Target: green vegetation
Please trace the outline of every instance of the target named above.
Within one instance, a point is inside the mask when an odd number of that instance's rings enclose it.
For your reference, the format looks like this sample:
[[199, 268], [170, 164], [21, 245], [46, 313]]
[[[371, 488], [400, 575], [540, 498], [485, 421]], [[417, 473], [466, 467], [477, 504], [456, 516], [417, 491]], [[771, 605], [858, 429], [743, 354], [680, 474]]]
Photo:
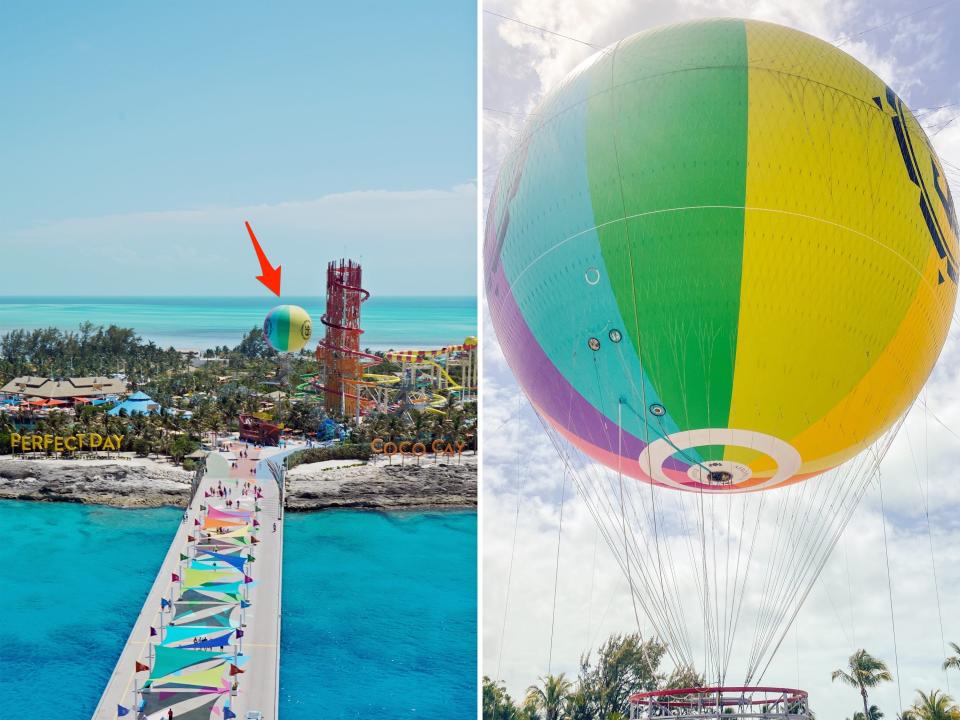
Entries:
[[[881, 720], [885, 714], [875, 705], [868, 705], [867, 689], [877, 687], [880, 683], [892, 681], [893, 677], [885, 663], [869, 654], [866, 650], [860, 649], [851, 655], [846, 669], [835, 670], [831, 676], [831, 680], [840, 680], [846, 684], [859, 690], [865, 710], [853, 713], [852, 720]], [[939, 690], [932, 690], [928, 692], [917, 690], [917, 697], [913, 705], [905, 710], [898, 716], [899, 720], [960, 720], [960, 709], [951, 696]], [[942, 665], [942, 669], [959, 668], [960, 662], [955, 655], [946, 658]], [[956, 653], [960, 653], [960, 647], [951, 641], [950, 646]]]
[[598, 649], [595, 662], [588, 653], [581, 658], [579, 674], [575, 680], [568, 679], [565, 674], [543, 676], [528, 688], [526, 696], [519, 704], [512, 699], [502, 684], [483, 677], [483, 720], [612, 720], [629, 717], [629, 698], [632, 693], [661, 689], [702, 686], [704, 679], [692, 669], [665, 673], [659, 668], [667, 650], [666, 645], [653, 639], [643, 640], [638, 633], [612, 636]]
[[286, 457], [286, 465], [289, 470], [301, 464], [321, 462], [331, 460], [344, 460], [349, 459], [368, 460], [372, 454], [369, 444], [348, 443], [324, 448], [309, 448], [292, 453]]
[[413, 409], [408, 412], [408, 418], [404, 418], [397, 414], [370, 414], [359, 427], [353, 427], [351, 431], [351, 441], [368, 445], [375, 438], [396, 442], [405, 440], [413, 442], [420, 440], [426, 443], [438, 438], [454, 442], [460, 441], [466, 443], [464, 450], [476, 450], [476, 423], [477, 403], [469, 402], [462, 409], [450, 406], [444, 414], [435, 413]]
[[946, 658], [941, 666], [944, 670], [955, 669], [960, 669], [960, 645], [951, 641], [949, 644], [953, 650], [954, 654]]
[[960, 720], [960, 710], [950, 696], [938, 690], [932, 690], [928, 693], [918, 690], [918, 697], [914, 704], [902, 714], [902, 720]]
[[873, 657], [865, 649], [859, 649], [849, 657], [847, 670], [841, 669], [834, 670], [831, 676], [831, 681], [840, 681], [859, 690], [863, 701], [864, 717], [870, 719], [870, 714], [867, 689], [877, 687], [880, 683], [892, 681], [893, 677], [887, 666], [883, 661]]
[[[165, 409], [161, 414], [146, 416], [108, 416], [105, 407], [81, 406], [75, 413], [53, 410], [28, 430], [39, 434], [64, 435], [92, 432], [125, 436], [121, 450], [144, 455], [166, 455], [179, 462], [198, 447], [205, 436], [239, 431], [238, 415], [267, 412], [266, 416], [296, 434], [313, 435], [327, 415], [318, 396], [295, 392], [304, 375], [317, 372], [317, 362], [309, 350], [281, 357], [265, 342], [261, 328], [253, 327], [235, 348], [219, 347], [203, 351], [200, 363], [191, 364], [191, 358], [173, 348], [164, 349], [140, 339], [133, 330], [114, 326], [105, 328], [83, 322], [76, 333], [52, 328], [31, 331], [17, 330], [0, 336], [0, 386], [17, 376], [66, 377], [123, 374], [133, 390], [143, 390]], [[355, 418], [331, 417], [349, 431], [346, 448], [308, 456], [323, 459], [369, 458], [369, 442], [376, 437], [392, 440], [441, 438], [452, 442], [463, 441], [468, 449], [475, 449], [477, 403], [456, 408], [455, 397], [449, 396], [446, 413], [410, 411], [405, 418], [395, 414], [372, 414], [357, 425]], [[12, 420], [0, 412], [0, 453], [10, 453], [9, 433], [15, 430]], [[400, 368], [386, 360], [372, 372], [391, 373]]]
[[22, 375], [53, 377], [104, 375], [121, 372], [138, 379], [183, 370], [187, 367], [187, 360], [173, 348], [161, 349], [154, 342], [143, 343], [133, 330], [112, 326], [105, 328], [84, 321], [77, 332], [69, 332], [51, 328], [32, 330], [15, 330], [0, 336], [0, 378], [4, 383], [12, 377]]
[[[629, 697], [634, 693], [662, 689], [704, 686], [704, 679], [692, 669], [677, 670], [668, 674], [659, 669], [666, 654], [666, 645], [653, 639], [643, 641], [638, 634], [612, 635], [600, 648], [595, 662], [587, 655], [581, 658], [579, 676], [572, 680], [563, 673], [543, 676], [528, 688], [522, 701], [516, 702], [501, 683], [484, 676], [482, 692], [483, 720], [624, 720], [630, 716]], [[852, 720], [882, 720], [884, 713], [875, 705], [867, 704], [867, 690], [894, 679], [885, 662], [860, 649], [849, 657], [846, 669], [837, 669], [830, 675], [833, 681], [839, 680], [859, 691], [864, 704], [863, 710], [853, 714]], [[960, 720], [960, 709], [951, 696], [939, 690], [917, 691], [916, 701], [897, 720]], [[955, 654], [944, 661], [943, 668], [958, 668]], [[951, 648], [960, 655], [958, 644], [950, 643]]]

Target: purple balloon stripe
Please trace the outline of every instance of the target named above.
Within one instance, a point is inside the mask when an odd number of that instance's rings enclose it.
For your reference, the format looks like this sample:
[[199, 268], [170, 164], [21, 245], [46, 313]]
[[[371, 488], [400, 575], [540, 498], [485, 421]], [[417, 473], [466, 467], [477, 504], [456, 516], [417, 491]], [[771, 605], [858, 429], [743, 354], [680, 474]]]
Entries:
[[[531, 332], [516, 303], [503, 272], [503, 263], [499, 263], [487, 276], [487, 298], [500, 343], [517, 380], [534, 402], [554, 421], [561, 424], [569, 431], [593, 445], [613, 453], [617, 452], [618, 440], [617, 424], [601, 413], [572, 386], [549, 359]], [[621, 440], [623, 457], [637, 459], [645, 446], [645, 442], [624, 430]]]

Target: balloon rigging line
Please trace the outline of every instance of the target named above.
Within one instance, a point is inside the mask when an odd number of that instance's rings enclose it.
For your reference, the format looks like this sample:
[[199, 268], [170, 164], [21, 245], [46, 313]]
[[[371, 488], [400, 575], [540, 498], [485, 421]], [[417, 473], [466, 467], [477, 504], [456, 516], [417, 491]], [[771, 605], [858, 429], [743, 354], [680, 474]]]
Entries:
[[[886, 455], [906, 416], [905, 413], [874, 447], [873, 453], [875, 460], [868, 472], [858, 475], [862, 480], [859, 487], [855, 493], [848, 514], [837, 524], [827, 550], [823, 555], [813, 576], [817, 577], [828, 559], [832, 549], [852, 517], [854, 511], [868, 487], [870, 479], [878, 472], [880, 463]], [[792, 623], [813, 587], [812, 581], [801, 595], [788, 622], [787, 627]], [[769, 657], [763, 670], [757, 678], [757, 683], [761, 682], [786, 634], [784, 631]], [[880, 446], [880, 452], [876, 451], [876, 446]], [[870, 454], [865, 452], [863, 456]]]
[[562, 534], [564, 505], [566, 496], [567, 474], [568, 472], [564, 471], [562, 484], [559, 517], [557, 533], [557, 544], [552, 609], [547, 671], [547, 676], [550, 677], [552, 666], [552, 658], [554, 639], [557, 597], [559, 577], [561, 544]]
[[[633, 248], [630, 238], [629, 226], [624, 221], [623, 230], [627, 247], [632, 291], [634, 323], [637, 342], [637, 352], [640, 374], [641, 405], [643, 409], [644, 441], [649, 448], [650, 439], [644, 379], [645, 375], [642, 345], [640, 341], [639, 318], [636, 300], [637, 294]], [[615, 125], [611, 135], [617, 172], [619, 196], [622, 216], [626, 216], [626, 201], [624, 189], [623, 174], [619, 148], [620, 144]], [[653, 489], [651, 484], [651, 513], [657, 559], [657, 570], [661, 593], [666, 594], [664, 584], [657, 518]], [[614, 86], [617, 59], [621, 41], [612, 46], [610, 68], [610, 85]], [[686, 637], [684, 620], [681, 616], [678, 620], [678, 633], [683, 640], [686, 647], [686, 652], [689, 653], [689, 641]], [[611, 108], [614, 117], [617, 117], [616, 93], [609, 93]], [[618, 473], [620, 477], [622, 495], [622, 452], [618, 452]], [[622, 422], [618, 422], [618, 445], [622, 445]], [[621, 413], [622, 399], [618, 399], [618, 420], [622, 419]], [[648, 472], [652, 461], [648, 454]], [[682, 611], [682, 605], [677, 602], [677, 607]]]
[[587, 619], [588, 617], [586, 638], [587, 642], [584, 648], [590, 648], [591, 646], [593, 604], [595, 580], [596, 576], [597, 555], [599, 534], [599, 530], [595, 526], [594, 530], [593, 555], [592, 563]]
[[[800, 601], [794, 604], [793, 612], [773, 650], [764, 669], [764, 673], [785, 636], [786, 632], [813, 586], [812, 580], [818, 576], [827, 560], [832, 549], [850, 518], [868, 484], [868, 480], [873, 474], [869, 472], [865, 473], [859, 469], [865, 461], [863, 455], [856, 460], [862, 464], [858, 465], [849, 464], [840, 469], [846, 469], [845, 475], [853, 478], [854, 484], [848, 485], [843, 492], [845, 497], [849, 496], [850, 491], [854, 489], [856, 480], [862, 478], [861, 484], [854, 496], [853, 501], [849, 504], [844, 500], [841, 504], [841, 508], [846, 511], [845, 517], [841, 515], [841, 520], [833, 530], [833, 534], [826, 546], [826, 551], [821, 553], [819, 560], [815, 566], [811, 575], [811, 580], [805, 591], [801, 596]], [[895, 430], [881, 441], [886, 443], [883, 453], [888, 449]], [[817, 551], [824, 549], [815, 545], [811, 555], [808, 550], [806, 554], [810, 558], [814, 557]], [[771, 635], [764, 645], [767, 650], [775, 636]], [[821, 536], [827, 538], [831, 531], [827, 526]], [[845, 483], [837, 481], [836, 485], [842, 487]], [[839, 511], [832, 514], [835, 517], [840, 515]], [[902, 422], [902, 417], [896, 427]], [[762, 680], [763, 672], [760, 676]]]
[[[483, 106], [483, 110], [487, 112], [493, 112], [510, 115], [523, 116], [534, 116], [539, 114], [534, 112], [512, 111], [504, 110], [491, 107], [487, 106]], [[935, 108], [930, 111], [936, 110], [941, 108]], [[940, 107], [946, 107], [945, 105]]]
[[898, 650], [897, 642], [894, 607], [888, 545], [887, 539], [886, 520], [882, 485], [883, 481], [882, 475], [878, 471], [877, 482], [881, 511], [881, 521], [886, 569], [891, 622], [893, 639], [898, 697], [898, 706], [902, 716], [903, 708]]
[[833, 43], [835, 47], [839, 48], [849, 42], [866, 34], [885, 27], [918, 14], [952, 3], [954, 0], [945, 0], [930, 5], [900, 16], [888, 21], [869, 28], [853, 35], [844, 38]]
[[[521, 477], [520, 445], [518, 442], [517, 447], [516, 480], [516, 504], [514, 526], [504, 599], [504, 610], [498, 652], [496, 680], [502, 680], [501, 672], [503, 651], [505, 639], [505, 633], [508, 615], [510, 591], [515, 553], [520, 511], [520, 502], [522, 482]], [[517, 415], [520, 410], [521, 394], [517, 394]]]
[[[641, 406], [646, 407], [645, 385], [641, 379], [640, 385], [641, 389], [637, 391], [637, 384], [627, 363], [622, 347], [618, 345], [617, 354], [623, 374], [628, 380], [632, 394], [640, 400]], [[677, 599], [676, 607], [679, 608], [679, 617], [676, 622], [682, 628], [686, 628], [686, 621], [680, 601], [680, 591], [675, 577], [673, 577], [673, 591]], [[651, 498], [651, 509], [646, 513], [647, 521], [647, 526], [653, 525], [655, 521], [655, 500]], [[644, 423], [644, 435], [649, 444], [649, 429], [648, 416], [634, 412]], [[667, 543], [665, 550], [668, 563], [672, 568], [675, 563], [670, 545]], [[683, 640], [687, 647], [687, 655], [692, 658], [689, 648], [689, 639], [684, 631]], [[644, 361], [642, 352], [638, 351], [638, 361], [640, 365], [642, 376]], [[640, 519], [635, 507], [631, 493], [630, 498], [632, 511], [635, 518]], [[693, 575], [699, 590], [702, 594], [702, 587], [698, 575]], [[647, 463], [648, 474], [652, 473], [651, 460], [648, 456]], [[694, 555], [691, 549], [691, 561], [695, 562]], [[634, 317], [636, 322], [636, 308], [634, 304]], [[660, 434], [661, 439], [665, 437], [665, 432]], [[627, 408], [633, 409], [627, 402]], [[668, 575], [668, 580], [672, 576]]]
[[[825, 547], [823, 541], [831, 536], [825, 533], [820, 541], [807, 548], [802, 556], [803, 560], [802, 572], [806, 572], [811, 563], [815, 563], [819, 552], [820, 562], [814, 565], [810, 578], [816, 578], [819, 574], [829, 555], [834, 543], [839, 537], [840, 528], [837, 533]], [[847, 489], [841, 491], [843, 495], [839, 503], [840, 509], [846, 513], [846, 517], [848, 520], [856, 506], [856, 501], [848, 504], [847, 499], [857, 480], [861, 476], [858, 464], [843, 470], [843, 475], [850, 480], [850, 485], [844, 481], [838, 482], [836, 486]], [[840, 510], [834, 511], [838, 498], [831, 498], [830, 502], [831, 506], [827, 514], [832, 518], [842, 514]], [[772, 630], [764, 647], [765, 653], [773, 639]], [[821, 508], [826, 505], [829, 494], [825, 491]], [[799, 610], [799, 605], [797, 605], [793, 617]], [[783, 623], [783, 615], [777, 621]], [[783, 613], [787, 612], [789, 608], [785, 607]], [[818, 514], [824, 511], [820, 509], [817, 510]], [[812, 587], [812, 579], [809, 587]], [[792, 584], [792, 580], [788, 585]]]
[[[937, 607], [940, 638], [940, 652], [945, 651], [946, 646], [942, 615], [942, 611], [935, 559], [935, 555], [929, 511], [929, 474], [926, 475], [926, 486], [922, 479], [909, 432], [905, 433], [917, 484], [918, 491], [922, 502], [929, 546], [932, 572]], [[928, 419], [924, 412], [924, 426], [925, 434], [924, 439], [926, 442], [926, 426]], [[949, 673], [944, 670], [949, 694]], [[929, 458], [925, 455], [927, 472], [928, 472]]]
[[536, 30], [581, 44], [596, 49], [603, 49], [598, 46], [580, 39], [541, 27], [488, 9], [484, 9], [483, 12], [490, 15], [522, 25]]
[[853, 601], [852, 586], [849, 565], [849, 557], [847, 543], [845, 542], [843, 546], [844, 550], [844, 561], [846, 570], [846, 574], [848, 594], [848, 608], [850, 617], [852, 640], [851, 646], [856, 647], [857, 643], [856, 636], [856, 627], [853, 609]]
[[920, 400], [921, 401], [925, 409], [929, 412], [930, 416], [934, 418], [939, 424], [956, 438], [960, 441], [960, 435], [959, 435], [945, 423], [930, 409], [925, 397]]
[[[603, 482], [587, 483], [575, 471], [559, 437], [540, 414], [536, 413], [544, 429], [571, 475], [578, 489], [587, 501], [587, 506], [623, 573], [627, 576], [629, 563], [633, 561], [642, 575], [644, 570], [643, 556], [635, 546], [633, 554], [624, 555], [608, 528], [615, 527], [615, 508], [609, 491], [594, 497], [590, 491], [596, 486], [604, 486]], [[662, 615], [663, 608], [655, 604], [650, 606], [650, 596], [646, 594], [639, 596], [631, 586], [631, 601], [635, 606], [638, 601], [645, 614], [651, 621], [657, 634], [662, 638], [667, 639], [675, 637], [668, 615]], [[667, 651], [678, 665], [683, 665], [673, 653], [682, 649], [676, 643], [667, 642]], [[610, 525], [605, 525], [599, 514], [602, 509], [605, 513]], [[654, 587], [649, 577], [645, 581], [647, 587]], [[639, 627], [639, 613], [635, 611], [635, 618]], [[593, 467], [588, 466], [587, 472], [593, 471]]]

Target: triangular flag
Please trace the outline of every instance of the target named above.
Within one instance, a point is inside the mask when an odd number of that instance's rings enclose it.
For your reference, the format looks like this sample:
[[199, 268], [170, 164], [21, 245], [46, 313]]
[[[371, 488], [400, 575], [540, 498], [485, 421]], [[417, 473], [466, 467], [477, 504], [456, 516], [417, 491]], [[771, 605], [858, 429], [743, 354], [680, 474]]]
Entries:
[[135, 673], [137, 673], [145, 671], [149, 671], [149, 666], [138, 661], [135, 661]]
[[171, 573], [171, 581], [174, 582], [179, 582], [181, 578], [180, 577], [177, 573]]
[[237, 629], [235, 634], [237, 639], [242, 638], [244, 635], [244, 631], [241, 629]]
[[118, 717], [129, 715], [130, 709], [118, 704], [117, 707], [117, 713]]
[[230, 720], [237, 717], [235, 713], [231, 709], [228, 705], [223, 708], [223, 716], [224, 720]]
[[255, 519], [254, 519], [252, 524], [253, 524], [254, 527], [259, 527], [260, 525], [259, 521]]
[[206, 509], [206, 506], [202, 504], [201, 504], [199, 509], [202, 511]]
[[196, 538], [194, 536], [188, 535], [187, 538], [188, 542], [194, 542]]
[[250, 540], [252, 544], [258, 544], [259, 542], [259, 541], [256, 537], [252, 536], [251, 536]]
[[241, 600], [240, 605], [242, 609], [247, 608], [251, 606], [250, 602], [245, 600]]
[[166, 599], [165, 598], [161, 598], [161, 609], [164, 609], [170, 606], [170, 602]]
[[261, 511], [261, 507], [259, 505], [255, 505], [255, 510], [256, 512], [260, 512]]
[[244, 575], [244, 584], [248, 584], [254, 581], [253, 580], [250, 576]]
[[244, 673], [244, 671], [235, 665], [231, 663], [230, 668], [229, 675], [232, 676]]
[[198, 519], [194, 519], [194, 526], [199, 526], [200, 524], [200, 523]]
[[180, 556], [179, 555], [181, 561], [185, 561], [189, 559], [189, 556], [185, 554], [181, 553]]
[[150, 637], [153, 637], [157, 635], [157, 630], [153, 627], [152, 626], [148, 629], [150, 629]]
[[247, 562], [251, 562], [251, 563], [255, 561], [255, 559], [252, 555], [248, 555], [246, 558]]

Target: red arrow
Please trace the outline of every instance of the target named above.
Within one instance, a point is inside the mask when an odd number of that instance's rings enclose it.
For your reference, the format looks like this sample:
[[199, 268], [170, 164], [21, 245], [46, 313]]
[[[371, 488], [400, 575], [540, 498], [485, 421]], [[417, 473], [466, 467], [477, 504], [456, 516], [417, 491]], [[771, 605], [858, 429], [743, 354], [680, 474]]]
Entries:
[[271, 265], [266, 255], [260, 245], [249, 223], [245, 221], [245, 225], [252, 242], [260, 265], [261, 275], [255, 277], [277, 296], [280, 296], [281, 282], [281, 266], [279, 265], [275, 268]]

